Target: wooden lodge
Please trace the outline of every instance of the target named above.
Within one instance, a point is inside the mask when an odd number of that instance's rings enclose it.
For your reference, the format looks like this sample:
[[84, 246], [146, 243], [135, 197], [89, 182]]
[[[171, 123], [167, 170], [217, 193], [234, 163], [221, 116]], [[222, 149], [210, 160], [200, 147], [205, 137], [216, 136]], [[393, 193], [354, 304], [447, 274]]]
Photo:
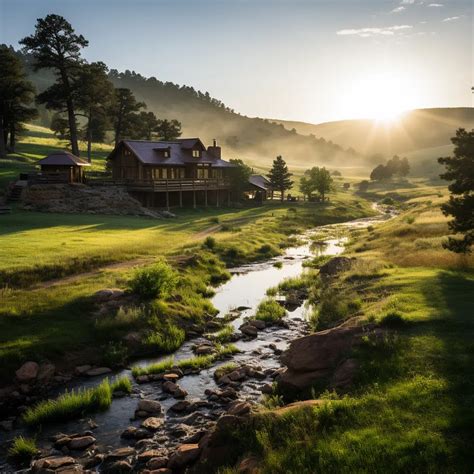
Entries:
[[84, 168], [90, 166], [90, 163], [66, 151], [58, 151], [50, 154], [36, 163], [40, 166], [41, 172], [34, 176], [35, 181], [51, 183], [80, 183], [84, 182]]
[[157, 207], [211, 205], [219, 206], [220, 204], [230, 200], [229, 170], [234, 166], [221, 158], [221, 149], [214, 140], [213, 145], [206, 148], [199, 138], [189, 138], [170, 141], [154, 141], [122, 140], [111, 153], [108, 158], [108, 165], [112, 172], [113, 183], [125, 185], [129, 193], [142, 202], [146, 207]]

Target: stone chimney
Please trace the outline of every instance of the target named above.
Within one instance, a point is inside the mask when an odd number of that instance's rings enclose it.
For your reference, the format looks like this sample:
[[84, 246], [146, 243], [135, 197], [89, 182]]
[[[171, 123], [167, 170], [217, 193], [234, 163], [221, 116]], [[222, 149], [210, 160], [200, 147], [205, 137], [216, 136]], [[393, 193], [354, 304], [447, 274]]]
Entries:
[[216, 145], [218, 144], [217, 143], [215, 139], [213, 141], [213, 145], [208, 147], [207, 151], [213, 155], [216, 159], [221, 159], [221, 147]]

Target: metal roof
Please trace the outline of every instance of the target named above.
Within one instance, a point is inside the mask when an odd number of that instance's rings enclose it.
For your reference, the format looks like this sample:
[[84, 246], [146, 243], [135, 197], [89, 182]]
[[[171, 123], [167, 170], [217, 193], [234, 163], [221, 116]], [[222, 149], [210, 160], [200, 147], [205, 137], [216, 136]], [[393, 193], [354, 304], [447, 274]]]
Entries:
[[37, 162], [38, 165], [65, 166], [92, 166], [87, 161], [79, 157], [78, 157], [67, 151], [58, 151], [49, 154], [48, 156], [42, 159]]
[[[215, 157], [214, 154], [206, 150], [200, 139], [196, 138], [190, 139], [179, 139], [171, 141], [154, 141], [132, 140], [124, 140], [120, 142], [118, 146], [122, 144], [128, 148], [143, 164], [148, 165], [175, 166], [184, 166], [191, 163], [202, 164], [209, 164], [213, 167], [223, 168], [230, 167], [235, 167], [231, 163]], [[202, 155], [198, 158], [192, 156], [191, 149], [199, 149]], [[108, 156], [112, 158], [118, 147]], [[169, 156], [166, 158], [164, 152], [169, 150]]]

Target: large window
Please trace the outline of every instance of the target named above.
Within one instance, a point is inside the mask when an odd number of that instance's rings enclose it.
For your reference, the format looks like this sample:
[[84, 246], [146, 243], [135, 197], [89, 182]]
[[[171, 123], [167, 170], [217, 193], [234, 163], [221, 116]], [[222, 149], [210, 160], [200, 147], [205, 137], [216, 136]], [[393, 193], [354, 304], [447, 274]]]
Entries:
[[195, 158], [199, 158], [200, 156], [200, 151], [198, 150], [192, 150], [192, 156]]

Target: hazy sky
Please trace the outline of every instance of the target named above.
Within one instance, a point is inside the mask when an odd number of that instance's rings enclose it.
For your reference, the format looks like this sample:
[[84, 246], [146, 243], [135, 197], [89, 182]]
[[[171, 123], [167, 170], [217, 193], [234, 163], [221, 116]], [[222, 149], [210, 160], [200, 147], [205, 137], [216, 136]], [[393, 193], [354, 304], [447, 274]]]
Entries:
[[110, 68], [135, 70], [143, 75], [192, 86], [210, 94], [245, 115], [316, 122], [390, 114], [405, 108], [448, 106], [472, 106], [470, 88], [473, 82], [473, 9], [471, 0], [326, 0], [0, 0], [0, 42], [18, 46], [19, 39], [33, 32], [36, 19], [50, 13], [62, 14], [90, 43], [83, 54], [88, 61], [103, 60]]

